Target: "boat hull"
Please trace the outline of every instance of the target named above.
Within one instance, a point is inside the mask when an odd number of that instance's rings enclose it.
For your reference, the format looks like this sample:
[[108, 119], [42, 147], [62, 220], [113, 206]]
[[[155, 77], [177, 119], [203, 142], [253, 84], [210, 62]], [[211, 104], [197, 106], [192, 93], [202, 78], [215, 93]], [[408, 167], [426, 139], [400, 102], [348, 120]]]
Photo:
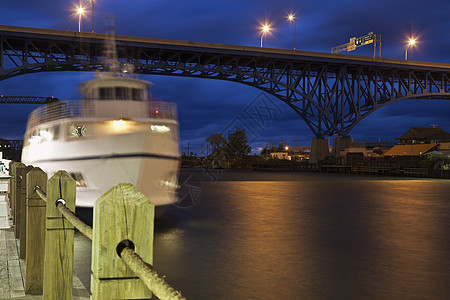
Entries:
[[[35, 145], [28, 145], [23, 149], [22, 160], [25, 164], [39, 167], [50, 176], [59, 170], [65, 170], [78, 181], [76, 205], [80, 207], [93, 207], [95, 200], [97, 199], [117, 183], [131, 183], [147, 196], [155, 206], [166, 206], [177, 202], [177, 182], [176, 178], [179, 165], [177, 137], [149, 131], [150, 124], [146, 124], [145, 130], [122, 134], [106, 135], [71, 141], [57, 141], [47, 142]], [[178, 124], [173, 121], [170, 128], [175, 128]]]

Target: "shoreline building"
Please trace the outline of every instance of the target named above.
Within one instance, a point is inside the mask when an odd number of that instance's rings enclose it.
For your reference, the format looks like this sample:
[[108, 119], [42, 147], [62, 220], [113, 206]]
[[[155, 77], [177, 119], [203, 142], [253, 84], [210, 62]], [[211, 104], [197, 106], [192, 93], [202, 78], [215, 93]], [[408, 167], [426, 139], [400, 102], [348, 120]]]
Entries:
[[448, 133], [439, 127], [434, 128], [428, 127], [412, 127], [403, 135], [400, 137], [394, 139], [400, 140], [400, 144], [406, 145], [415, 144], [431, 144], [445, 142], [450, 142], [450, 133]]

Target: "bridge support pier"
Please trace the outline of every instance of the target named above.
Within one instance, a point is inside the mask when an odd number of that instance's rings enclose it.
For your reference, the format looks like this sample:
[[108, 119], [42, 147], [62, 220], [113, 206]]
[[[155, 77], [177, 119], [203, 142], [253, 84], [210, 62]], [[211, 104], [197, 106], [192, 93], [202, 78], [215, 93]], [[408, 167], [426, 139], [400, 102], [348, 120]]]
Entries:
[[310, 156], [309, 163], [316, 164], [320, 161], [323, 160], [330, 155], [329, 151], [328, 140], [323, 138], [314, 138], [312, 139], [311, 148], [311, 152]]
[[343, 150], [344, 150], [350, 146], [351, 141], [351, 137], [349, 136], [337, 136], [333, 141], [332, 153], [331, 153], [333, 157], [338, 158], [340, 157], [340, 151]]

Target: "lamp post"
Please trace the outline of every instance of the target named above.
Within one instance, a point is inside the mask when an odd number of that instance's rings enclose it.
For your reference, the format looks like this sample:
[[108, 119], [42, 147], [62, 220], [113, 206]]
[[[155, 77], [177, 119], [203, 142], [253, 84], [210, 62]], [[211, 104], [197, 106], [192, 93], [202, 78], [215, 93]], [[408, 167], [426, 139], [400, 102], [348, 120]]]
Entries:
[[78, 7], [77, 10], [77, 12], [79, 16], [79, 32], [81, 32], [81, 18], [84, 13], [84, 8], [82, 7]]
[[91, 0], [91, 6], [92, 22], [92, 33], [94, 33], [94, 0]]
[[293, 20], [294, 24], [294, 50], [296, 50], [296, 22], [293, 14], [289, 14], [288, 17], [287, 17], [290, 22], [292, 22]]
[[263, 47], [263, 37], [268, 31], [269, 33], [270, 28], [269, 25], [265, 24], [265, 26], [264, 24], [262, 28], [261, 39], [261, 47]]
[[407, 60], [407, 54], [408, 48], [413, 46], [415, 43], [415, 39], [410, 39], [407, 48], [406, 46], [405, 55], [405, 60]]

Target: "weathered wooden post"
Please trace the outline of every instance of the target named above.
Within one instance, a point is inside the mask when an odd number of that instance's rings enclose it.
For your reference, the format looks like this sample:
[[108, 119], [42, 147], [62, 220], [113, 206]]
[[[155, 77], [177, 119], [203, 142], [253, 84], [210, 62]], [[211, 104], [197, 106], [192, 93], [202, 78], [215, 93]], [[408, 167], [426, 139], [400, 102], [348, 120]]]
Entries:
[[15, 225], [14, 230], [16, 239], [17, 238], [19, 238], [20, 232], [20, 226], [22, 221], [21, 216], [21, 200], [20, 200], [22, 193], [21, 194], [22, 177], [21, 179], [22, 172], [21, 170], [26, 167], [24, 163], [20, 163], [16, 165], [15, 174], [15, 196], [14, 203], [15, 203], [14, 207], [15, 207], [14, 211]]
[[10, 181], [10, 191], [9, 200], [11, 213], [11, 217], [14, 225], [15, 223], [15, 194], [16, 180], [16, 176], [15, 174], [16, 168], [19, 163], [17, 162], [11, 162], [9, 166], [9, 175], [11, 176]]
[[21, 217], [19, 232], [20, 245], [19, 250], [19, 259], [26, 259], [26, 232], [27, 212], [26, 201], [27, 177], [27, 173], [33, 169], [33, 166], [26, 166], [25, 168], [21, 168], [20, 170], [22, 178], [21, 187], [21, 196], [19, 200], [20, 202], [20, 219]]
[[91, 267], [92, 271], [91, 284], [92, 299], [136, 299], [151, 298], [151, 292], [145, 285], [121, 259], [118, 255], [121, 251], [120, 247], [127, 244], [131, 246], [146, 263], [152, 264], [153, 251], [154, 211], [154, 205], [136, 188], [130, 184], [120, 183], [113, 187], [95, 202], [93, 224], [92, 260]]
[[47, 189], [47, 174], [39, 168], [35, 168], [27, 173], [27, 192], [26, 196], [27, 200], [27, 222], [26, 235], [27, 239], [26, 246], [26, 266], [25, 289], [25, 294], [31, 294], [38, 295], [42, 294], [43, 290], [44, 261], [45, 243], [46, 209], [46, 202], [40, 198], [35, 191], [35, 187], [39, 186], [42, 192], [46, 193]]
[[63, 216], [58, 209], [56, 205], [56, 201], [65, 201], [66, 207], [75, 213], [75, 203], [76, 183], [74, 179], [70, 177], [68, 173], [64, 171], [58, 171], [55, 175], [50, 178], [47, 185], [46, 227], [45, 246], [44, 271], [43, 299], [72, 299], [73, 271], [74, 228]]

